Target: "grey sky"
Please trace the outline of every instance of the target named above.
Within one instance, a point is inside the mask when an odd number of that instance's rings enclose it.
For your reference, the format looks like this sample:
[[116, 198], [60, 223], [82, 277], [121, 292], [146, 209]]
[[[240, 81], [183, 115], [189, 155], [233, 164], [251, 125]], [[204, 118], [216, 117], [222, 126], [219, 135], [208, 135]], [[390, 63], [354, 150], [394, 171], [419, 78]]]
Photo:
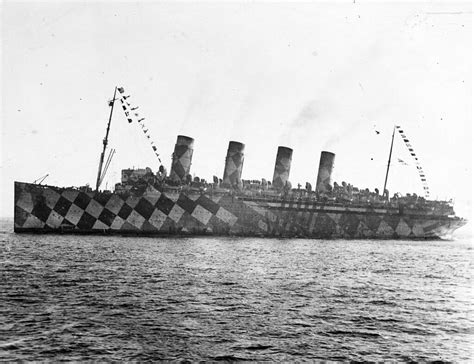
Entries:
[[[404, 126], [422, 162], [434, 198], [455, 197], [460, 213], [470, 213], [472, 178], [472, 8], [469, 2], [373, 3], [354, 1], [331, 3], [163, 3], [141, 2], [40, 2], [22, 3], [7, 1], [2, 3], [2, 118], [1, 215], [13, 216], [13, 180], [30, 182], [49, 172], [46, 183], [64, 186], [94, 184], [108, 113], [107, 101], [112, 95], [115, 85], [123, 86], [144, 117], [167, 169], [177, 134], [184, 134], [195, 138], [192, 172], [202, 178], [222, 177], [228, 140], [237, 140], [246, 144], [243, 179], [271, 179], [278, 144], [294, 148], [290, 179], [294, 185], [308, 181], [314, 185], [321, 149], [336, 152], [336, 178], [360, 187], [381, 188], [393, 124]], [[118, 150], [106, 180], [109, 187], [119, 181], [121, 168], [150, 166], [155, 172], [159, 164], [138, 125], [128, 124], [120, 109], [115, 109], [109, 145]], [[409, 166], [394, 164], [388, 187], [391, 192], [422, 192], [415, 166], [398, 137], [393, 157], [409, 162]]]

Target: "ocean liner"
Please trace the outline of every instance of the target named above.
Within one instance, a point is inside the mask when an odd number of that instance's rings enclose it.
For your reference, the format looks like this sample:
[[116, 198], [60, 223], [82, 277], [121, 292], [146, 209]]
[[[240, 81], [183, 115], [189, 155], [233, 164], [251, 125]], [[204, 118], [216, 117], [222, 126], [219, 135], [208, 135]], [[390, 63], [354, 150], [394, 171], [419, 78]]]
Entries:
[[[242, 180], [245, 144], [235, 141], [229, 142], [222, 179], [213, 176], [213, 183], [190, 175], [194, 141], [191, 137], [178, 135], [174, 151], [169, 175], [163, 164], [155, 174], [150, 168], [122, 170], [121, 181], [115, 185], [114, 191], [99, 190], [115, 150], [111, 149], [104, 164], [114, 106], [119, 101], [129, 122], [138, 123], [146, 135], [148, 131], [135, 108], [130, 103], [122, 87], [117, 87], [109, 104], [110, 113], [102, 150], [95, 189], [88, 186], [63, 188], [36, 183], [15, 182], [14, 232], [19, 233], [58, 233], [160, 235], [216, 235], [294, 238], [334, 239], [427, 239], [448, 237], [458, 228], [465, 224], [466, 220], [455, 215], [451, 202], [430, 200], [428, 187], [424, 185], [425, 197], [414, 194], [390, 196], [386, 188], [395, 133], [401, 135], [416, 163], [418, 159], [402, 128], [394, 126], [383, 191], [362, 189], [344, 182], [340, 184], [332, 181], [335, 153], [321, 151], [318, 173], [314, 190], [310, 183], [293, 189], [289, 180], [293, 149], [282, 146], [278, 147], [272, 180]], [[422, 168], [417, 164], [421, 180], [427, 184]], [[152, 144], [153, 151], [159, 157], [156, 146]]]

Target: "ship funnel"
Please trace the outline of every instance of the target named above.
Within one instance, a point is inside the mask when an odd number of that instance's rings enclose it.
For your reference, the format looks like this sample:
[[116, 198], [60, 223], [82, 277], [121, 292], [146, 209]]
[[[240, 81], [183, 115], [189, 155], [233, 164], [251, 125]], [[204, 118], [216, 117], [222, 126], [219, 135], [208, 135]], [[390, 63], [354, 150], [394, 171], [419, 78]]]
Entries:
[[282, 146], [279, 146], [278, 148], [275, 165], [274, 173], [273, 177], [272, 184], [274, 188], [279, 189], [283, 188], [288, 180], [290, 171], [293, 149]]
[[331, 189], [332, 179], [332, 173], [334, 165], [335, 155], [334, 153], [326, 151], [322, 151], [321, 153], [318, 174], [316, 184], [316, 192], [326, 192]]
[[241, 181], [241, 177], [244, 159], [244, 153], [245, 145], [242, 143], [234, 141], [230, 141], [228, 147], [223, 178], [223, 187], [232, 187], [240, 185]]
[[194, 139], [183, 135], [178, 135], [177, 140], [174, 151], [172, 157], [172, 162], [170, 176], [171, 180], [178, 182], [184, 183], [186, 181], [186, 177], [190, 172], [191, 163], [192, 159]]

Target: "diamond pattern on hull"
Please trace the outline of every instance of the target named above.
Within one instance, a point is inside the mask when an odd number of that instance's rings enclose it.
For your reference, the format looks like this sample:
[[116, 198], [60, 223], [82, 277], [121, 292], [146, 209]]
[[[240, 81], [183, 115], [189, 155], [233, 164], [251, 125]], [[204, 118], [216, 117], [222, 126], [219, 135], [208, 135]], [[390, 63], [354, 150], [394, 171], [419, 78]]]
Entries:
[[56, 204], [53, 209], [55, 211], [60, 215], [64, 217], [67, 213], [72, 204], [72, 202], [62, 196], [61, 196]]
[[412, 232], [414, 237], [423, 237], [424, 233], [424, 231], [423, 227], [419, 224], [415, 223], [412, 228]]
[[105, 230], [109, 229], [109, 226], [108, 226], [99, 220], [97, 220], [93, 226], [92, 229], [95, 230]]
[[105, 210], [103, 211], [109, 211], [114, 214], [117, 215], [121, 209], [124, 203], [123, 199], [116, 195], [112, 195], [108, 201], [105, 206]]
[[125, 220], [120, 217], [121, 216], [116, 216], [111, 225], [110, 224], [110, 229], [113, 230], [117, 231], [121, 230], [123, 225], [125, 221]]
[[134, 196], [123, 197], [114, 194], [96, 193], [88, 193], [71, 189], [62, 189], [16, 182], [15, 188], [15, 229], [19, 231], [37, 230], [60, 231], [65, 228], [69, 231], [81, 231], [114, 232], [129, 231], [149, 233], [181, 233], [198, 234], [203, 232], [217, 234], [241, 234], [259, 236], [289, 236], [315, 238], [410, 238], [433, 237], [442, 232], [452, 230], [449, 220], [426, 217], [416, 219], [403, 215], [358, 208], [353, 211], [348, 207], [338, 212], [332, 207], [294, 201], [273, 202], [241, 200], [230, 195], [208, 196], [204, 194], [192, 194], [182, 193], [173, 195], [173, 199], [158, 191], [140, 197]]
[[89, 202], [89, 203], [85, 211], [97, 219], [100, 215], [101, 214], [104, 207], [98, 202], [93, 199]]
[[43, 228], [45, 225], [45, 223], [40, 220], [40, 219], [33, 215], [30, 215], [25, 221], [23, 225], [24, 228], [29, 228], [34, 229]]
[[204, 225], [206, 225], [212, 215], [212, 213], [203, 207], [199, 205], [197, 205], [194, 210], [192, 214], [193, 217], [195, 218]]
[[135, 227], [135, 228], [140, 229], [142, 226], [145, 220], [146, 219], [135, 210], [134, 209], [127, 219], [127, 223], [129, 223]]
[[46, 225], [52, 228], [58, 228], [61, 224], [64, 219], [65, 218], [56, 212], [56, 211], [52, 210], [46, 222], [45, 221]]
[[408, 236], [410, 235], [412, 230], [404, 220], [405, 219], [400, 219], [398, 226], [397, 224], [396, 233], [400, 236]]
[[167, 217], [168, 216], [161, 211], [157, 209], [156, 208], [148, 221], [149, 223], [157, 229], [159, 230], [161, 228]]
[[20, 208], [26, 212], [30, 214], [34, 207], [34, 205], [32, 200], [32, 196], [31, 194], [26, 192], [22, 192], [19, 198], [16, 203], [16, 206]]
[[394, 231], [391, 226], [384, 221], [381, 221], [377, 230], [376, 235], [382, 237], [390, 237], [394, 235]]
[[74, 225], [78, 225], [77, 224], [82, 216], [84, 210], [74, 204], [73, 203], [64, 217]]
[[78, 194], [79, 194], [79, 191], [73, 190], [67, 190], [61, 194], [61, 196], [72, 203], [76, 199]]
[[177, 204], [175, 204], [168, 215], [169, 218], [171, 219], [176, 223], [178, 223], [182, 216], [185, 211], [183, 208], [182, 208]]

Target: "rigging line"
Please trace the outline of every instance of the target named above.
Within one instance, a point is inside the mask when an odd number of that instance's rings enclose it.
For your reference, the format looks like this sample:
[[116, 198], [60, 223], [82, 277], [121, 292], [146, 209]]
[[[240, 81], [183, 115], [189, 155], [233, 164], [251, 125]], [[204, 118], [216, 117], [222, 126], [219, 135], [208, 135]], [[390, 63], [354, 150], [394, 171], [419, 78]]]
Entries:
[[41, 183], [50, 175], [48, 174], [45, 175], [39, 178], [34, 181], [33, 180], [33, 184], [36, 184], [38, 182], [39, 185], [41, 185]]
[[115, 149], [112, 148], [109, 152], [108, 158], [107, 159], [106, 166], [109, 165], [111, 158], [115, 150]]
[[113, 149], [110, 155], [110, 157], [107, 163], [106, 168], [104, 175], [105, 178], [105, 173], [107, 172], [113, 158], [115, 154], [116, 150], [114, 149]]
[[105, 179], [106, 173], [107, 173], [110, 166], [112, 160], [115, 154], [116, 150], [114, 149], [111, 150], [110, 156], [105, 167], [104, 172], [101, 180], [101, 184], [104, 179]]
[[[384, 183], [383, 192], [383, 196], [385, 196], [386, 187], [388, 178], [389, 171], [391, 160], [392, 153], [393, 149], [393, 145], [395, 132], [396, 127], [394, 125], [392, 136], [391, 144], [388, 161], [387, 166], [386, 174]], [[388, 193], [387, 195], [387, 199], [389, 199]]]
[[109, 154], [107, 161], [104, 168], [103, 174], [101, 178], [100, 183], [102, 184], [103, 181], [107, 172], [113, 157], [115, 153], [115, 149], [112, 149]]
[[112, 148], [109, 152], [107, 159], [102, 172], [101, 177], [101, 181], [103, 180], [106, 172], [106, 170], [110, 162], [110, 160], [113, 149]]

